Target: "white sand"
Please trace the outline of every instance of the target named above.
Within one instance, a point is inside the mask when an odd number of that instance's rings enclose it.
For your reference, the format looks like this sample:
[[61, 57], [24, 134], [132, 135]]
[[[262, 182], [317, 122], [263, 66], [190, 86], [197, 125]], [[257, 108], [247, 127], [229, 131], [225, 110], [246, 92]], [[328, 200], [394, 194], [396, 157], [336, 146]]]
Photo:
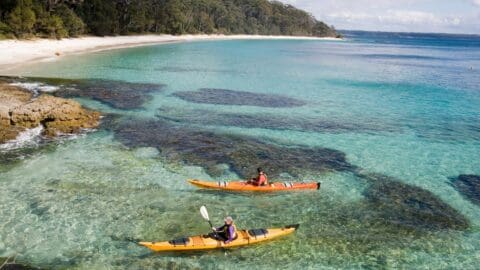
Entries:
[[180, 36], [164, 35], [138, 35], [134, 36], [98, 37], [86, 37], [57, 40], [49, 39], [25, 40], [8, 40], [0, 41], [0, 72], [16, 67], [20, 65], [47, 59], [54, 59], [69, 54], [80, 53], [130, 47], [173, 42], [180, 42], [200, 40], [223, 40], [246, 39], [284, 39], [307, 40], [340, 40], [335, 38], [325, 38], [289, 36], [267, 36], [245, 35], [184, 35]]

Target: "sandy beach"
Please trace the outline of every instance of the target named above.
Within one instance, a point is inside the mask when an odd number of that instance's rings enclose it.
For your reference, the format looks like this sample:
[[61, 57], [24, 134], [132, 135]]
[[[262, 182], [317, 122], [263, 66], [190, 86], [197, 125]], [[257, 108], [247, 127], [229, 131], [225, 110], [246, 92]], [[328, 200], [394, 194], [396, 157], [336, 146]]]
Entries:
[[183, 35], [179, 36], [165, 35], [134, 35], [130, 36], [100, 37], [86, 37], [57, 40], [49, 39], [23, 40], [8, 40], [0, 41], [0, 72], [4, 72], [20, 65], [30, 63], [36, 61], [49, 60], [71, 54], [81, 53], [114, 49], [165, 43], [178, 42], [184, 42], [202, 40], [219, 40], [258, 39], [279, 39], [310, 40], [341, 40], [336, 38], [326, 38], [293, 36], [271, 36], [249, 35]]

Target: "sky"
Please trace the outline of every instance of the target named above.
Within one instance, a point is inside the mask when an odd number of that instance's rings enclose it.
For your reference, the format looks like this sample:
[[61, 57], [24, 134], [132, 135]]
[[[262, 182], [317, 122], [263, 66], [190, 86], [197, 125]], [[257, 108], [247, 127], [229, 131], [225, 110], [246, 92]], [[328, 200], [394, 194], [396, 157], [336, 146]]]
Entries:
[[480, 34], [480, 0], [281, 0], [283, 2], [305, 10], [311, 13], [318, 19], [330, 25], [334, 25], [336, 29], [377, 31], [418, 32], [460, 33], [475, 34]]

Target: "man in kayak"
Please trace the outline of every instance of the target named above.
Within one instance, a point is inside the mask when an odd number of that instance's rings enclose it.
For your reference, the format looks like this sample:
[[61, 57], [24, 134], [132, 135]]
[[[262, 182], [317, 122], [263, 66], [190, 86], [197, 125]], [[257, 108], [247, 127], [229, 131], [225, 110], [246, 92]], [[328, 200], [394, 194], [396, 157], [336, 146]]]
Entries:
[[212, 231], [213, 229], [215, 233], [215, 238], [219, 240], [224, 241], [225, 245], [231, 242], [237, 238], [236, 227], [235, 225], [232, 217], [229, 216], [224, 219], [225, 224], [222, 226], [218, 228], [212, 227]]
[[268, 184], [268, 180], [267, 176], [263, 170], [263, 169], [259, 167], [257, 170], [258, 174], [256, 178], [253, 178], [246, 183], [251, 184], [257, 186], [263, 186]]

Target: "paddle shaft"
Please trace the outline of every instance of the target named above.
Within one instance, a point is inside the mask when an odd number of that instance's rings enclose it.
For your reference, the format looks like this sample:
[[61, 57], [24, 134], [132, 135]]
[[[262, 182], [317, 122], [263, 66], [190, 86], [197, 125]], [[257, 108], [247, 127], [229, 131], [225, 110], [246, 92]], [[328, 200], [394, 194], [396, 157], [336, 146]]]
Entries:
[[211, 222], [209, 217], [208, 212], [205, 206], [202, 206], [200, 210], [202, 216], [209, 224], [212, 229], [214, 235], [218, 236], [218, 233]]

